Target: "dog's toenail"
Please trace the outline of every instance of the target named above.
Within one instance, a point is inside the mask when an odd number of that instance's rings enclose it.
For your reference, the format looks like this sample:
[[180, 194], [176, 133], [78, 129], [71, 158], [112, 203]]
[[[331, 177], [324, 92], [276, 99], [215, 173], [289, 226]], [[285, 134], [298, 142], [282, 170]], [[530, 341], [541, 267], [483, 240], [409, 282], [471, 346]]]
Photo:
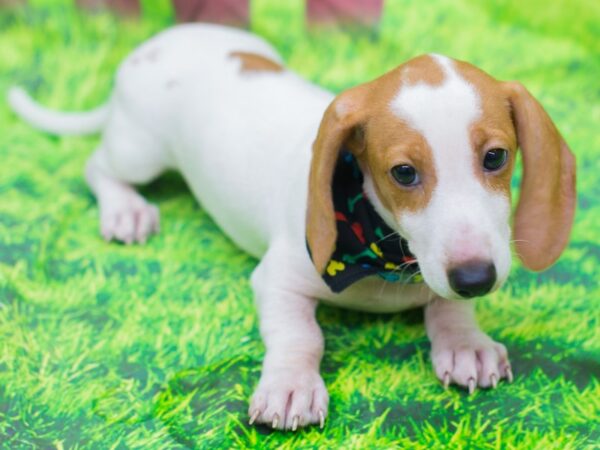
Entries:
[[476, 382], [474, 378], [469, 378], [468, 383], [468, 389], [469, 395], [473, 394], [475, 390], [475, 388]]
[[495, 374], [491, 374], [490, 376], [490, 380], [492, 388], [495, 389], [497, 386], [497, 378]]
[[448, 389], [450, 382], [450, 374], [447, 372], [444, 373], [443, 381], [443, 385], [444, 389]]

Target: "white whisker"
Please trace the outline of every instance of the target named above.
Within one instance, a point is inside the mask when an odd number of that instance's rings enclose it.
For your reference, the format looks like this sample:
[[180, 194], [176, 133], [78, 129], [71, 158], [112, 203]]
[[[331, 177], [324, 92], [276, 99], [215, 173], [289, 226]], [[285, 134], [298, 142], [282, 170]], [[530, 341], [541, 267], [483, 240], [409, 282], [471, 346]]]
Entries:
[[530, 241], [528, 240], [518, 239], [514, 239], [516, 240], [510, 240], [509, 243], [523, 242], [530, 243]]
[[399, 235], [400, 234], [396, 231], [393, 231], [393, 232], [385, 236], [384, 236], [373, 243], [377, 244], [382, 241], [391, 237], [395, 235]]

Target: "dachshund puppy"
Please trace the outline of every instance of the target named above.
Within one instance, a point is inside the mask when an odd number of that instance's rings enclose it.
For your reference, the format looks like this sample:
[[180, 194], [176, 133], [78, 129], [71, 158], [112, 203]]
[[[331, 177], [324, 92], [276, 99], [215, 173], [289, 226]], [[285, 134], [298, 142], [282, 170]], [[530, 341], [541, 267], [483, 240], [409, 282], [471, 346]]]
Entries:
[[[482, 296], [499, 288], [506, 281], [511, 263], [511, 238], [525, 267], [541, 271], [555, 262], [567, 244], [575, 208], [575, 159], [546, 112], [520, 83], [498, 81], [472, 65], [438, 55], [419, 56], [372, 81], [335, 95], [306, 81], [284, 67], [277, 52], [263, 40], [246, 32], [213, 25], [190, 24], [174, 27], [145, 42], [121, 63], [109, 102], [95, 110], [81, 113], [56, 113], [37, 104], [20, 88], [11, 89], [8, 101], [20, 116], [42, 130], [62, 135], [102, 132], [101, 142], [87, 163], [85, 176], [99, 203], [101, 235], [107, 240], [144, 243], [159, 228], [159, 212], [131, 186], [151, 181], [169, 168], [180, 171], [200, 204], [238, 246], [261, 260], [251, 277], [266, 351], [261, 378], [249, 405], [250, 422], [268, 423], [274, 428], [295, 430], [301, 426], [324, 423], [329, 398], [319, 370], [324, 338], [314, 316], [318, 300], [345, 307], [376, 312], [393, 312], [424, 305], [426, 330], [432, 345], [433, 370], [445, 387], [451, 382], [469, 389], [495, 387], [501, 379], [513, 379], [505, 347], [481, 332], [474, 315], [474, 302], [465, 299]], [[511, 235], [511, 179], [519, 147], [525, 167]]]

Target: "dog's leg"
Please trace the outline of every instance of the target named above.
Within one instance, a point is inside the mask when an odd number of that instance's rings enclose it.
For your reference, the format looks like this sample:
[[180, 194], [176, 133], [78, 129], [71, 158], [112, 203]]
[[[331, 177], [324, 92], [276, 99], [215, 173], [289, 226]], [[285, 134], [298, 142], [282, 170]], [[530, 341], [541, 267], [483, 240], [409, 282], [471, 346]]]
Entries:
[[101, 235], [108, 241], [115, 239], [130, 244], [134, 242], [145, 243], [150, 234], [159, 231], [159, 213], [157, 207], [149, 203], [127, 183], [118, 179], [113, 175], [105, 160], [105, 152], [100, 147], [87, 162], [85, 172], [86, 179], [98, 202], [100, 213], [100, 227]]
[[476, 386], [485, 387], [496, 387], [498, 381], [502, 378], [512, 381], [512, 373], [506, 349], [503, 345], [494, 341], [480, 329], [475, 318], [474, 302], [462, 300], [454, 301], [438, 298], [426, 306], [425, 319], [427, 333], [432, 344], [432, 358], [433, 366], [437, 376], [443, 383], [446, 388], [450, 382], [469, 388], [469, 393], [473, 392]]
[[85, 172], [86, 179], [99, 204], [100, 214], [100, 228], [102, 236], [107, 240], [115, 239], [128, 244], [135, 242], [144, 243], [152, 233], [159, 232], [159, 213], [157, 207], [147, 202], [130, 184], [145, 184], [160, 175], [169, 165], [162, 145], [156, 137], [147, 132], [115, 105], [111, 113], [111, 117], [104, 131], [101, 145], [87, 162]]
[[302, 294], [298, 281], [289, 275], [291, 258], [279, 258], [270, 250], [252, 275], [252, 281], [260, 317], [260, 329], [266, 348], [266, 354], [263, 364], [261, 379], [252, 397], [249, 409], [250, 423], [266, 423], [274, 428], [295, 430], [299, 427], [311, 424], [318, 424], [322, 427], [327, 414], [328, 394], [319, 372], [319, 366], [323, 351], [323, 337], [315, 316], [317, 301]]

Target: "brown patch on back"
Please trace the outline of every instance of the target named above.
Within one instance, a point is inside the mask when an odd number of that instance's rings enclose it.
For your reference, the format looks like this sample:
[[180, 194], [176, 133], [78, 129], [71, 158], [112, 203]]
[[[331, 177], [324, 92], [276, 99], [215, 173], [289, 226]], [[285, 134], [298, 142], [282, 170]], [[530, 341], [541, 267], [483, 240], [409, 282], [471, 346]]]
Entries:
[[236, 51], [230, 53], [229, 56], [240, 59], [242, 63], [241, 72], [281, 72], [286, 69], [282, 65], [262, 55], [249, 52]]

